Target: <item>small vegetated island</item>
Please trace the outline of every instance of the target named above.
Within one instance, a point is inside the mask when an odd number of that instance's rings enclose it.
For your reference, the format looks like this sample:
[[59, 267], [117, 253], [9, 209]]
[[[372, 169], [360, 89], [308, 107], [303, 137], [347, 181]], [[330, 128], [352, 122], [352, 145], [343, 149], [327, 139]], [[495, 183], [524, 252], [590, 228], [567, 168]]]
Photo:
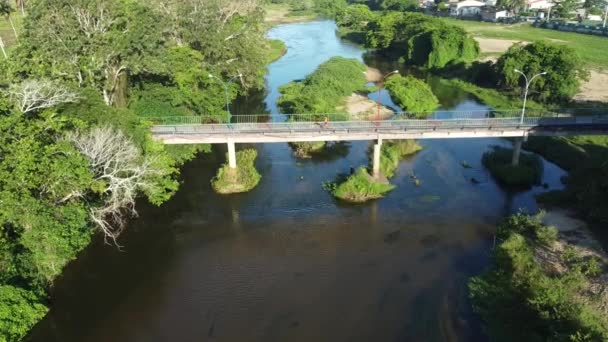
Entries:
[[394, 175], [402, 159], [413, 155], [423, 149], [415, 140], [403, 140], [389, 141], [384, 141], [381, 147], [380, 162], [380, 170], [381, 174], [378, 178], [374, 178], [367, 167], [361, 167], [349, 175], [338, 175], [337, 179], [333, 182], [326, 183], [324, 186], [334, 197], [347, 202], [360, 203], [380, 198], [395, 188], [389, 181]]
[[[290, 116], [289, 120], [305, 120], [315, 122], [322, 128], [322, 126], [333, 121], [348, 120], [348, 113], [344, 112], [340, 113], [337, 108], [343, 104], [346, 98], [356, 92], [363, 91], [366, 83], [365, 72], [367, 68], [364, 64], [354, 59], [339, 57], [334, 57], [322, 64], [302, 81], [292, 82], [279, 88], [282, 95], [277, 103], [282, 112], [288, 114], [307, 114], [306, 119], [296, 115]], [[322, 151], [327, 146], [325, 142], [297, 142], [289, 143], [297, 157], [310, 158], [312, 154]]]
[[[224, 194], [228, 194], [248, 192], [256, 187], [261, 179], [261, 176], [255, 167], [254, 163], [257, 156], [257, 151], [254, 149], [245, 149], [236, 153], [237, 168], [230, 168], [228, 164], [223, 164], [211, 182], [213, 188], [217, 193]], [[225, 159], [229, 159], [227, 155]]]

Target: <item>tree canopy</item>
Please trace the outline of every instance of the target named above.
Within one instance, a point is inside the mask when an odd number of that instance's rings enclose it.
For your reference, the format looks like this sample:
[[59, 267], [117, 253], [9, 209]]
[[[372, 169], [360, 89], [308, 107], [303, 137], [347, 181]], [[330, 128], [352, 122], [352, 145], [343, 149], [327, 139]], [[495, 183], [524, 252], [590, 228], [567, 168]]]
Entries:
[[479, 45], [464, 29], [446, 23], [440, 19], [431, 17], [416, 13], [389, 12], [383, 15], [377, 16], [375, 20], [368, 24], [367, 45], [372, 48], [390, 51], [402, 57], [406, 63], [423, 66], [430, 68], [441, 68], [450, 63], [473, 61], [479, 55]]
[[431, 89], [426, 83], [411, 76], [406, 76], [396, 75], [391, 77], [385, 82], [385, 86], [391, 95], [392, 99], [404, 110], [408, 112], [414, 113], [420, 117], [425, 117], [428, 115], [439, 106], [439, 102], [437, 98], [433, 93]]
[[499, 58], [496, 67], [502, 79], [500, 83], [504, 86], [522, 91], [525, 86], [525, 79], [514, 70], [519, 70], [524, 73], [530, 78], [534, 75], [544, 72], [548, 74], [536, 78], [530, 86], [529, 96], [543, 102], [560, 102], [567, 101], [578, 92], [581, 82], [588, 77], [588, 73], [576, 51], [565, 45], [543, 42], [539, 41], [528, 45], [517, 44], [513, 46]]

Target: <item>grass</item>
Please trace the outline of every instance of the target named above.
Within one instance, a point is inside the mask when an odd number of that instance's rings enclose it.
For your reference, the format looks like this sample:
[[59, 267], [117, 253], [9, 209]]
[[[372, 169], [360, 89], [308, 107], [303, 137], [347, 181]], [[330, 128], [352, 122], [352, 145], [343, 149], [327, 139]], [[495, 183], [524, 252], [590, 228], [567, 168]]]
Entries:
[[294, 13], [290, 5], [286, 4], [267, 4], [265, 7], [266, 12], [265, 19], [266, 25], [273, 26], [281, 24], [298, 22], [302, 22], [315, 20], [318, 16], [313, 13]]
[[500, 183], [507, 186], [528, 188], [534, 185], [540, 184], [542, 178], [543, 166], [542, 162], [537, 155], [521, 153], [518, 167], [511, 165], [513, 150], [508, 148], [499, 147], [495, 147], [492, 151], [484, 153], [482, 160], [483, 165], [487, 168], [493, 177]]
[[560, 44], [566, 44], [576, 50], [589, 67], [601, 69], [608, 69], [608, 38], [604, 37], [569, 32], [565, 32], [533, 27], [530, 23], [524, 23], [511, 25], [507, 25], [472, 21], [467, 21], [448, 18], [442, 20], [461, 27], [476, 37], [504, 39], [533, 42], [531, 41], [546, 40]]
[[248, 192], [257, 186], [261, 178], [261, 177], [255, 168], [254, 162], [257, 157], [257, 151], [252, 149], [246, 149], [236, 153], [237, 169], [231, 169], [228, 164], [224, 164], [218, 171], [217, 176], [211, 180], [213, 189], [218, 193], [223, 194], [228, 194]]
[[334, 197], [352, 203], [362, 203], [366, 201], [383, 197], [387, 193], [394, 189], [394, 186], [387, 182], [383, 182], [375, 179], [370, 175], [365, 167], [361, 167], [353, 174], [347, 177], [345, 181], [339, 183], [332, 183], [326, 184], [326, 188], [331, 192]]
[[[507, 110], [518, 109], [522, 107], [523, 101], [519, 96], [515, 96], [506, 92], [495, 89], [481, 87], [471, 83], [456, 79], [441, 79], [440, 82], [445, 85], [449, 86], [456, 87], [470, 94], [486, 105], [498, 110]], [[526, 107], [528, 116], [533, 116], [535, 111], [546, 111], [547, 108], [543, 105], [532, 100], [528, 99]]]

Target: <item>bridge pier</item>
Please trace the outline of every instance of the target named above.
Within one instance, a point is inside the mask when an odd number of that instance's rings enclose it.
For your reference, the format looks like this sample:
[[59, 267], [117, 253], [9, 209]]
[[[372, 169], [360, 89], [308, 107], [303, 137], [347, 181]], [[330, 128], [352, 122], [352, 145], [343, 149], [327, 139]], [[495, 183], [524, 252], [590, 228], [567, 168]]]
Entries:
[[376, 180], [380, 178], [380, 160], [382, 141], [381, 139], [378, 139], [374, 145], [373, 150], [373, 176]]
[[513, 143], [513, 153], [511, 166], [518, 166], [522, 147], [522, 145], [524, 138], [516, 138]]
[[228, 147], [228, 160], [229, 168], [233, 169], [237, 169], [236, 156], [235, 144], [232, 139], [228, 139], [227, 145]]

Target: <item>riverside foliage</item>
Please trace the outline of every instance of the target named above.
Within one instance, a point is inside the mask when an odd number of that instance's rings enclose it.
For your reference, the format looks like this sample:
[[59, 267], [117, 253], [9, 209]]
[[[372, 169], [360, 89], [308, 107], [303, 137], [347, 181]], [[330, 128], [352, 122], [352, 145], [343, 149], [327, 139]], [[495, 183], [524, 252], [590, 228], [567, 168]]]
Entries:
[[546, 255], [552, 251], [552, 247], [558, 234], [554, 228], [543, 225], [539, 218], [519, 214], [506, 219], [499, 227], [497, 237], [503, 241], [496, 249], [493, 255], [493, 267], [488, 271], [470, 280], [469, 289], [474, 308], [482, 317], [493, 340], [500, 341], [606, 341], [608, 337], [608, 323], [597, 302], [587, 291], [590, 280], [599, 274], [597, 260], [579, 257], [574, 253], [566, 251], [561, 254], [560, 260], [556, 260], [565, 270], [558, 272], [549, 272], [539, 255]]
[[228, 90], [230, 98], [234, 100], [238, 89], [244, 91], [263, 87], [268, 42], [264, 36], [263, 9], [260, 1], [136, 0], [40, 0], [24, 2], [23, 26], [18, 28], [18, 43], [10, 47], [0, 69], [0, 341], [19, 341], [46, 312], [50, 302], [47, 292], [63, 269], [100, 231], [110, 243], [116, 243], [127, 219], [134, 211], [136, 198], [144, 198], [154, 204], [160, 204], [170, 198], [179, 185], [176, 179], [178, 164], [192, 157], [199, 148], [189, 147], [169, 150], [151, 139], [148, 123], [142, 117], [205, 114], [224, 116], [224, 87], [211, 74], [225, 79], [242, 73], [242, 78]]
[[252, 148], [236, 152], [237, 169], [231, 169], [227, 163], [220, 168], [216, 176], [211, 182], [213, 189], [217, 192], [223, 194], [227, 194], [247, 192], [255, 188], [261, 179], [261, 175], [257, 171], [254, 164], [255, 160], [257, 157], [257, 151]]

